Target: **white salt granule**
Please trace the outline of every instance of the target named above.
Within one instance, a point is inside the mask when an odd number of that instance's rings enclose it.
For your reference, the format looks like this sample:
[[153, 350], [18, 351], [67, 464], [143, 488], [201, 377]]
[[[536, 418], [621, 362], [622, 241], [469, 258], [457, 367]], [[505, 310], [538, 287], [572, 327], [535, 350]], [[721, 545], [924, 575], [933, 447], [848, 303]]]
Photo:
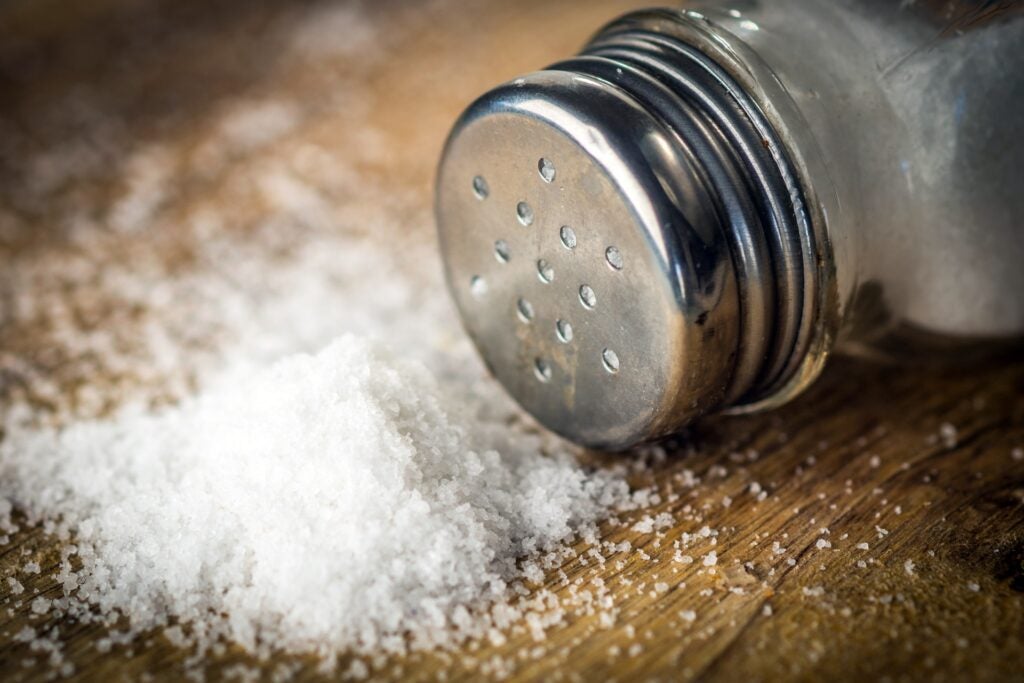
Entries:
[[[36, 431], [13, 436], [0, 447], [5, 473], [21, 485], [8, 493], [27, 510], [59, 509], [74, 530], [85, 568], [80, 579], [84, 592], [98, 596], [103, 609], [129, 612], [138, 627], [154, 626], [169, 615], [252, 648], [264, 640], [288, 650], [400, 648], [392, 637], [407, 632], [428, 643], [450, 639], [442, 630], [460, 606], [482, 609], [505, 596], [505, 585], [519, 575], [515, 560], [553, 548], [626, 494], [623, 482], [582, 471], [569, 456], [543, 456], [536, 438], [507, 432], [473, 418], [463, 400], [446, 392], [422, 365], [396, 356], [364, 339], [347, 334], [316, 355], [293, 355], [249, 377], [227, 379], [195, 398], [159, 413], [126, 414], [110, 420], [75, 423], [63, 431]], [[36, 599], [32, 609], [39, 614], [50, 606]]]
[[939, 431], [939, 435], [945, 447], [951, 449], [956, 447], [958, 439], [958, 430], [954, 425], [948, 422], [944, 422], [940, 424]]
[[703, 558], [703, 566], [708, 567], [715, 566], [717, 563], [717, 555], [716, 551], [709, 551]]

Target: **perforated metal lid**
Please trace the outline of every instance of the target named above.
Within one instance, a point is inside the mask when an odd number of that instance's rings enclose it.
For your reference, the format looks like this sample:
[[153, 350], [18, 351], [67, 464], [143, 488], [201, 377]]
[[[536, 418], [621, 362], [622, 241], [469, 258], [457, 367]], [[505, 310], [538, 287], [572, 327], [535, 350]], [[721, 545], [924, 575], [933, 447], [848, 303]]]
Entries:
[[[578, 442], [614, 449], [661, 433], [677, 422], [679, 409], [698, 410], [723, 390], [729, 375], [727, 359], [736, 346], [735, 287], [715, 226], [693, 227], [691, 220], [713, 219], [713, 207], [701, 205], [701, 192], [691, 187], [690, 197], [669, 197], [659, 175], [686, 165], [662, 139], [667, 133], [628, 100], [593, 79], [560, 72], [544, 72], [492, 92], [465, 114], [449, 143], [440, 172], [437, 204], [442, 246], [451, 289], [467, 329], [492, 372], [527, 410], [550, 428]], [[715, 372], [709, 356], [721, 356], [727, 373]], [[680, 254], [693, 255], [694, 262], [680, 263]], [[733, 318], [715, 315], [724, 308], [732, 310]], [[676, 202], [690, 204], [689, 219]], [[692, 183], [685, 176], [674, 183], [684, 187]], [[686, 361], [701, 358], [697, 368]]]
[[[667, 41], [664, 34], [624, 21], [625, 30], [605, 30], [584, 55], [494, 89], [473, 103], [454, 126], [439, 168], [436, 204], [441, 248], [450, 288], [467, 330], [493, 374], [525, 409], [554, 431], [588, 446], [616, 449], [665, 435], [702, 413], [752, 395], [780, 381], [798, 350], [803, 278], [791, 199], [799, 197], [766, 132], [711, 68]], [[683, 76], [680, 59], [696, 63], [696, 77]]]

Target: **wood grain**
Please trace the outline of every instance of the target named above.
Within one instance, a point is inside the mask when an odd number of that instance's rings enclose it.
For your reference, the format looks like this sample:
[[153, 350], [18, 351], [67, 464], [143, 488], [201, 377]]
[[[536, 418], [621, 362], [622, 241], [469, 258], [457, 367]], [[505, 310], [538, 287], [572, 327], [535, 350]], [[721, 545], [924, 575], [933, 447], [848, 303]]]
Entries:
[[[1024, 359], [1019, 353], [969, 366], [889, 367], [836, 358], [811, 391], [783, 409], [763, 415], [710, 418], [656, 454], [592, 455], [598, 467], [645, 458], [635, 483], [658, 486], [664, 501], [648, 511], [605, 523], [602, 538], [633, 546], [602, 564], [582, 553], [544, 581], [566, 606], [565, 620], [538, 643], [522, 628], [512, 630], [503, 644], [478, 643], [452, 654], [422, 654], [373, 662], [372, 673], [381, 679], [473, 680], [507, 670], [517, 680], [1024, 680], [1024, 463], [1013, 454], [1024, 447]], [[187, 267], [194, 246], [177, 242], [175, 222], [204, 206], [232, 207], [225, 230], [244, 230], [259, 219], [261, 207], [240, 202], [237, 178], [256, 162], [273, 162], [280, 145], [209, 165], [193, 163], [209, 126], [223, 109], [270, 96], [303, 102], [303, 121], [283, 145], [311, 143], [342, 150], [367, 131], [351, 128], [367, 120], [401, 155], [361, 156], [356, 169], [368, 178], [385, 179], [421, 214], [427, 209], [434, 164], [448, 126], [466, 102], [490, 85], [569, 54], [599, 25], [636, 2], [545, 2], [385, 4], [372, 7], [380, 56], [340, 52], [294, 60], [283, 47], [293, 26], [324, 8], [321, 3], [98, 3], [69, 21], [56, 20], [52, 4], [13, 3], [0, 10], [0, 129], [9, 133], [0, 151], [0, 254], [7, 260], [68, 248], [62, 220], [85, 207], [109, 208], [132, 152], [154, 143], [182, 162], [149, 233], [125, 237], [108, 255], [113, 260], [159, 244], [169, 270]], [[27, 591], [16, 597], [0, 582], [0, 679], [43, 681], [52, 673], [45, 656], [13, 638], [27, 624], [40, 631], [56, 626], [67, 657], [81, 680], [180, 680], [188, 656], [157, 633], [104, 653], [95, 644], [118, 627], [44, 622], [30, 612], [33, 597], [61, 595], [54, 577], [62, 545], [35, 526], [18, 531], [0, 551], [0, 576], [18, 576]], [[24, 168], [45, 149], [102, 134], [119, 140], [100, 167], [36, 197], [24, 187]], [[106, 373], [44, 346], [45, 330], [0, 329], [1, 348], [32, 359], [68, 393], [80, 382], [103, 382]], [[310, 658], [278, 657], [263, 663], [232, 647], [205, 662], [213, 681], [257, 672], [269, 680], [284, 663], [303, 681], [321, 678]], [[588, 611], [581, 591], [598, 592], [594, 579], [603, 581], [618, 613], [610, 626]], [[66, 113], [78, 90], [106, 112], [105, 124]], [[674, 524], [657, 534], [630, 530], [640, 514], [672, 513]], [[333, 88], [343, 79], [361, 117], [339, 106]], [[685, 534], [696, 535], [682, 552], [696, 561], [678, 562], [673, 544]], [[30, 560], [42, 564], [41, 574], [25, 576], [21, 569]], [[718, 555], [714, 568], [701, 561], [713, 549]], [[0, 398], [14, 391], [0, 375]], [[418, 238], [431, 239], [426, 222]], [[103, 131], [113, 116], [117, 131]], [[699, 536], [706, 525], [717, 537]]]

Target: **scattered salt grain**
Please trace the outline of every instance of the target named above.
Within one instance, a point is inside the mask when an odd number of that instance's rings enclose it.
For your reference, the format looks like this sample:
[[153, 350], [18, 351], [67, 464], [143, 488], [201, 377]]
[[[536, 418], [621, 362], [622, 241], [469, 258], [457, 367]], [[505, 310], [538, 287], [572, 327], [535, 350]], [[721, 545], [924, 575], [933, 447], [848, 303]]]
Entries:
[[703, 558], [702, 564], [706, 567], [711, 567], [716, 565], [718, 560], [716, 551], [709, 551]]
[[958, 433], [955, 426], [948, 422], [943, 422], [940, 426], [939, 430], [939, 434], [944, 446], [948, 449], [956, 448], [958, 437]]
[[31, 603], [31, 611], [35, 614], [39, 615], [46, 614], [50, 609], [51, 605], [51, 601], [44, 597], [36, 597]]

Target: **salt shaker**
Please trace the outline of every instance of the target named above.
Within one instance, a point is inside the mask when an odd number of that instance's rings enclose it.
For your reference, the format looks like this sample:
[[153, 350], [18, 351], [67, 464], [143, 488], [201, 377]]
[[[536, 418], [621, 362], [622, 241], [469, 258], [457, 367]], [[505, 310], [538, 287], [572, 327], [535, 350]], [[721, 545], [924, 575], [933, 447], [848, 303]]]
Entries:
[[768, 409], [791, 399], [816, 379], [831, 352], [971, 346], [1024, 336], [1024, 21], [1018, 3], [839, 0], [772, 0], [636, 12], [602, 28], [579, 55], [486, 92], [461, 115], [448, 140], [437, 175], [436, 212], [446, 276], [466, 329], [491, 371], [521, 405], [550, 429], [588, 447], [618, 449], [670, 434], [704, 413]]

